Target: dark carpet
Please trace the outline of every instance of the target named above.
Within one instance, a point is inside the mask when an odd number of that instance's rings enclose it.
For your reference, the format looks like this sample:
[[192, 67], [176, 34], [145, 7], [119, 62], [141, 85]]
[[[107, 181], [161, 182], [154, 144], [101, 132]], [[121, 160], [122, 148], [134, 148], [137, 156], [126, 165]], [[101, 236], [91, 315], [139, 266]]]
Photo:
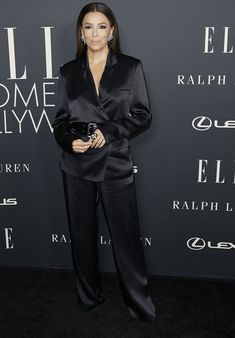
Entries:
[[102, 273], [103, 287], [103, 294], [106, 298], [105, 302], [89, 312], [82, 311], [77, 305], [74, 277], [72, 271], [0, 267], [0, 338], [6, 338], [31, 337], [35, 338], [40, 337], [44, 338], [51, 337], [60, 338], [64, 337], [111, 338], [139, 337], [182, 338], [235, 338], [235, 283], [230, 281], [223, 281], [196, 279], [168, 278], [149, 276], [150, 291], [158, 313], [158, 317], [155, 323], [148, 323], [136, 320], [130, 322], [129, 314], [121, 296], [116, 273]]

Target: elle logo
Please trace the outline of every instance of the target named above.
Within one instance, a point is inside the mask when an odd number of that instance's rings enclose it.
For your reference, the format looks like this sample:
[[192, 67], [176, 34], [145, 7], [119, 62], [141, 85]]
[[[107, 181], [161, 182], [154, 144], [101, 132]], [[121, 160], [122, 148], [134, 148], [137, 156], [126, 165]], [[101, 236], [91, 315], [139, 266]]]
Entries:
[[[214, 53], [213, 36], [215, 33], [215, 27], [204, 27], [205, 29], [204, 52], [202, 53]], [[224, 29], [223, 40], [223, 44], [222, 53], [227, 54], [232, 54], [234, 51], [234, 49], [232, 45], [230, 45], [229, 40], [229, 31], [230, 27], [226, 26], [228, 27], [223, 27]]]
[[14, 247], [12, 236], [13, 229], [11, 228], [6, 228], [4, 229], [5, 231], [5, 241], [6, 245], [5, 248], [8, 249], [13, 249]]
[[[16, 27], [5, 27], [4, 29], [6, 30], [7, 34], [8, 47], [9, 61], [9, 66], [10, 76], [7, 80], [27, 79], [27, 72], [26, 65], [24, 66], [24, 70], [22, 75], [21, 76], [17, 76], [16, 66], [16, 62], [15, 43], [14, 30], [16, 30]], [[52, 52], [51, 33], [51, 29], [54, 28], [53, 26], [51, 27], [41, 27], [44, 31], [45, 54], [45, 55], [46, 77], [45, 75], [44, 79], [56, 79], [59, 77], [54, 77], [53, 75], [52, 58]]]

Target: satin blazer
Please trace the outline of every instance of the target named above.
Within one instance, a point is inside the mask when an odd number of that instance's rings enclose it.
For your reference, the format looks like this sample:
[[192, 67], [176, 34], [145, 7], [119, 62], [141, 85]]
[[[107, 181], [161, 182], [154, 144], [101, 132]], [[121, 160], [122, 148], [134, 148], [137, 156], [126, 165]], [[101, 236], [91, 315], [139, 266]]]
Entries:
[[[61, 169], [71, 174], [87, 180], [97, 182], [105, 180], [113, 180], [133, 176], [133, 159], [130, 150], [129, 139], [135, 136], [149, 127], [152, 117], [150, 109], [149, 98], [145, 77], [141, 60], [134, 57], [117, 52], [109, 46], [109, 49], [104, 70], [99, 85], [99, 95], [97, 95], [95, 84], [89, 65], [86, 48], [82, 55], [66, 63], [60, 67], [60, 73], [57, 90], [57, 96], [56, 115], [53, 124], [54, 134], [56, 141], [62, 150], [60, 161], [60, 165]], [[106, 142], [104, 146], [100, 148], [89, 148], [85, 153], [75, 153], [72, 148], [72, 141], [79, 138], [71, 132], [71, 123], [78, 122], [96, 122], [104, 136]]]

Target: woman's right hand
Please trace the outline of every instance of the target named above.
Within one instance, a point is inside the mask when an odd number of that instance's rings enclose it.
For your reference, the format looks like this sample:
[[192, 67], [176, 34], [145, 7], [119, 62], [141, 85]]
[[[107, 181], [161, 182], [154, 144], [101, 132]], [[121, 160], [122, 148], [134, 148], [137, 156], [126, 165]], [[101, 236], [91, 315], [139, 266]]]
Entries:
[[91, 146], [92, 142], [92, 140], [84, 141], [81, 139], [75, 139], [77, 140], [73, 140], [72, 145], [73, 151], [77, 153], [83, 152], [81, 153], [83, 153]]

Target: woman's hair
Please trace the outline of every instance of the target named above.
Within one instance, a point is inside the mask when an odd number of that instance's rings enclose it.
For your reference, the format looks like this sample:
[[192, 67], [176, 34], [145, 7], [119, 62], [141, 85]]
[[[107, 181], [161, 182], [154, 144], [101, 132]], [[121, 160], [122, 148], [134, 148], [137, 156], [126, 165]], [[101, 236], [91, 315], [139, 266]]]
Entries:
[[109, 44], [115, 51], [120, 52], [120, 43], [118, 26], [116, 20], [116, 19], [112, 11], [106, 4], [99, 2], [95, 2], [93, 3], [89, 3], [82, 8], [80, 12], [77, 20], [76, 33], [77, 44], [76, 57], [79, 57], [84, 51], [86, 47], [81, 40], [81, 32], [80, 27], [82, 26], [82, 22], [85, 15], [90, 12], [100, 12], [104, 14], [108, 19], [112, 28], [114, 26], [113, 34], [113, 38], [111, 42], [109, 42]]

